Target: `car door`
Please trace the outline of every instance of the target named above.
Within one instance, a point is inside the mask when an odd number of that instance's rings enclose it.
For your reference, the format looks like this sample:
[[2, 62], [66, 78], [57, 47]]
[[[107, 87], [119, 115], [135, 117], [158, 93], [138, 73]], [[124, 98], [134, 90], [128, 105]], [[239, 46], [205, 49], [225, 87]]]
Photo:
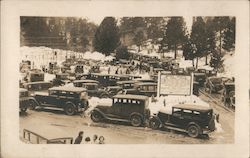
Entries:
[[183, 114], [183, 110], [182, 109], [174, 108], [173, 108], [171, 120], [171, 123], [177, 126], [181, 126], [183, 123], [184, 119]]

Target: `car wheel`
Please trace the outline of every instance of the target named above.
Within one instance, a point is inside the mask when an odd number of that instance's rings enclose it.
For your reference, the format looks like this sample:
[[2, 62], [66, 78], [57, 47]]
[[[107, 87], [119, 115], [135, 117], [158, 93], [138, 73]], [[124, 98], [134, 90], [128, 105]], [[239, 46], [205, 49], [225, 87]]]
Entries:
[[66, 103], [65, 112], [66, 114], [72, 116], [70, 115], [74, 115], [76, 110], [74, 105], [70, 103], [68, 103], [67, 105]]
[[103, 118], [99, 112], [95, 111], [91, 113], [91, 119], [95, 122], [100, 122], [102, 119]]
[[188, 135], [191, 137], [195, 138], [199, 136], [199, 128], [195, 125], [190, 125], [188, 128]]
[[27, 108], [22, 108], [20, 109], [22, 113], [26, 112]]
[[139, 126], [142, 124], [142, 118], [138, 115], [133, 115], [131, 118], [131, 122], [132, 126], [138, 127]]
[[104, 98], [109, 98], [109, 95], [107, 94], [103, 94], [99, 97]]
[[159, 119], [158, 121], [156, 118], [153, 118], [149, 120], [149, 127], [153, 129], [158, 129], [160, 125]]
[[34, 100], [30, 100], [29, 103], [29, 109], [31, 110], [35, 110], [35, 109], [37, 105], [35, 101]]

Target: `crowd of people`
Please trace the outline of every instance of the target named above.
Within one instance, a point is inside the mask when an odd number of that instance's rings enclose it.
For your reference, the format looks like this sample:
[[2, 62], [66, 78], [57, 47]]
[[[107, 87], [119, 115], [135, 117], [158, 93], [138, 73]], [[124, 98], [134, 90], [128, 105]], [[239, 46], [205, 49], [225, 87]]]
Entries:
[[91, 138], [87, 136], [87, 138], [86, 136], [84, 140], [84, 132], [82, 131], [80, 131], [74, 142], [74, 144], [82, 144], [83, 141], [83, 144], [105, 144], [105, 138], [102, 136], [94, 135], [93, 136], [92, 141]]

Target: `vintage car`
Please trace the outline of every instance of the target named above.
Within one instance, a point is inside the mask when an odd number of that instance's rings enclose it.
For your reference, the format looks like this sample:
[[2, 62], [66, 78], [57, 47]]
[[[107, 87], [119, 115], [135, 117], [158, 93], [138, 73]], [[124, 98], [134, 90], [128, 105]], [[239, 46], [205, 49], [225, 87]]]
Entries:
[[223, 89], [223, 81], [221, 77], [211, 77], [207, 78], [207, 79], [204, 85], [205, 91], [209, 92], [210, 94], [214, 92], [217, 93]]
[[105, 87], [104, 90], [108, 92], [108, 96], [111, 97], [117, 94], [119, 93], [117, 92], [120, 92], [124, 89], [122, 87], [118, 86], [107, 86], [109, 87]]
[[195, 83], [196, 82], [198, 82], [200, 87], [204, 87], [204, 83], [206, 82], [206, 74], [205, 73], [201, 73], [195, 72], [193, 75]]
[[235, 108], [235, 83], [233, 82], [227, 82], [223, 84], [223, 91], [222, 100], [225, 106], [230, 106], [234, 108]]
[[62, 86], [71, 82], [70, 77], [68, 73], [57, 73], [55, 76], [55, 77], [52, 81], [53, 86]]
[[123, 89], [131, 89], [135, 86], [133, 85], [138, 81], [132, 80], [128, 80], [130, 81], [118, 81], [117, 84], [119, 86]]
[[99, 84], [99, 82], [95, 80], [91, 80], [85, 79], [83, 80], [77, 80], [73, 81], [73, 85], [76, 87], [84, 87], [84, 84], [87, 83], [94, 83]]
[[170, 114], [163, 110], [161, 110], [156, 114], [150, 118], [149, 122], [149, 126], [153, 129], [165, 128], [167, 129], [185, 132], [191, 137], [197, 137], [203, 134], [207, 134], [215, 130], [215, 114], [214, 116], [213, 111], [211, 108], [199, 105], [184, 104], [180, 104], [172, 107], [172, 113]]
[[56, 108], [63, 109], [67, 115], [73, 115], [78, 112], [85, 111], [88, 107], [88, 99], [87, 101], [88, 96], [85, 88], [73, 87], [53, 87], [48, 90], [48, 93], [35, 93], [34, 97], [35, 99], [35, 105], [33, 105], [33, 108], [36, 108], [36, 106], [45, 107], [51, 107]]
[[19, 108], [20, 112], [26, 112], [26, 111], [30, 106], [30, 99], [33, 98], [29, 96], [29, 93], [27, 89], [21, 88], [19, 90]]
[[206, 76], [209, 77], [216, 76], [217, 75], [217, 71], [213, 70], [206, 70]]
[[84, 65], [82, 64], [78, 64], [77, 66], [76, 64], [75, 71], [76, 75], [78, 73], [84, 73]]
[[52, 83], [51, 82], [47, 82], [41, 81], [43, 82], [31, 82], [25, 83], [23, 84], [23, 88], [27, 89], [30, 93], [33, 93], [39, 91], [46, 91], [50, 88], [52, 87]]
[[[111, 95], [107, 90], [106, 92], [105, 88], [100, 88], [99, 83], [98, 85], [98, 80], [97, 83], [93, 82], [83, 82], [85, 83], [81, 82], [82, 83], [78, 82], [73, 83], [75, 87], [81, 87], [85, 88], [89, 96], [92, 97], [107, 98], [111, 96]], [[88, 81], [92, 81], [94, 80], [90, 80]]]
[[150, 111], [148, 108], [148, 104], [149, 100], [147, 96], [133, 95], [116, 95], [113, 97], [113, 101], [111, 106], [101, 105], [97, 105], [91, 112], [91, 118], [94, 122], [98, 122], [106, 120], [114, 121], [125, 122], [131, 123], [132, 126], [139, 126], [143, 125], [150, 115]]
[[132, 89], [127, 89], [122, 91], [124, 91], [123, 94], [128, 94], [143, 95], [150, 97], [152, 96], [156, 96], [157, 94], [157, 83], [153, 82], [148, 82], [142, 83], [144, 82], [138, 82], [140, 83], [135, 83], [134, 88]]
[[60, 68], [57, 64], [57, 62], [50, 62], [49, 65], [48, 73], [52, 74], [59, 73], [60, 72]]
[[197, 96], [199, 96], [199, 83], [195, 81], [193, 83], [193, 94]]
[[195, 72], [195, 67], [186, 67], [186, 70], [187, 74], [190, 74]]
[[25, 76], [25, 81], [29, 82], [33, 82], [44, 81], [44, 73], [40, 71], [42, 70], [35, 69], [37, 70], [32, 70], [28, 72], [26, 78]]

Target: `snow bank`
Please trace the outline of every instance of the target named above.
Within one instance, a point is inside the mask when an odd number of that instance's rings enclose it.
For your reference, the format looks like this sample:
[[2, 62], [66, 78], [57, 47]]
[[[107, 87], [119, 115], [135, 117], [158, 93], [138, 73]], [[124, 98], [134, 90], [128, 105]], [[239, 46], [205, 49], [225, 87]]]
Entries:
[[104, 54], [94, 51], [96, 52], [90, 52], [88, 51], [84, 53], [83, 56], [84, 59], [90, 59], [95, 60], [99, 61], [97, 60], [102, 61], [110, 61], [114, 59], [114, 57], [112, 56], [105, 56]]

